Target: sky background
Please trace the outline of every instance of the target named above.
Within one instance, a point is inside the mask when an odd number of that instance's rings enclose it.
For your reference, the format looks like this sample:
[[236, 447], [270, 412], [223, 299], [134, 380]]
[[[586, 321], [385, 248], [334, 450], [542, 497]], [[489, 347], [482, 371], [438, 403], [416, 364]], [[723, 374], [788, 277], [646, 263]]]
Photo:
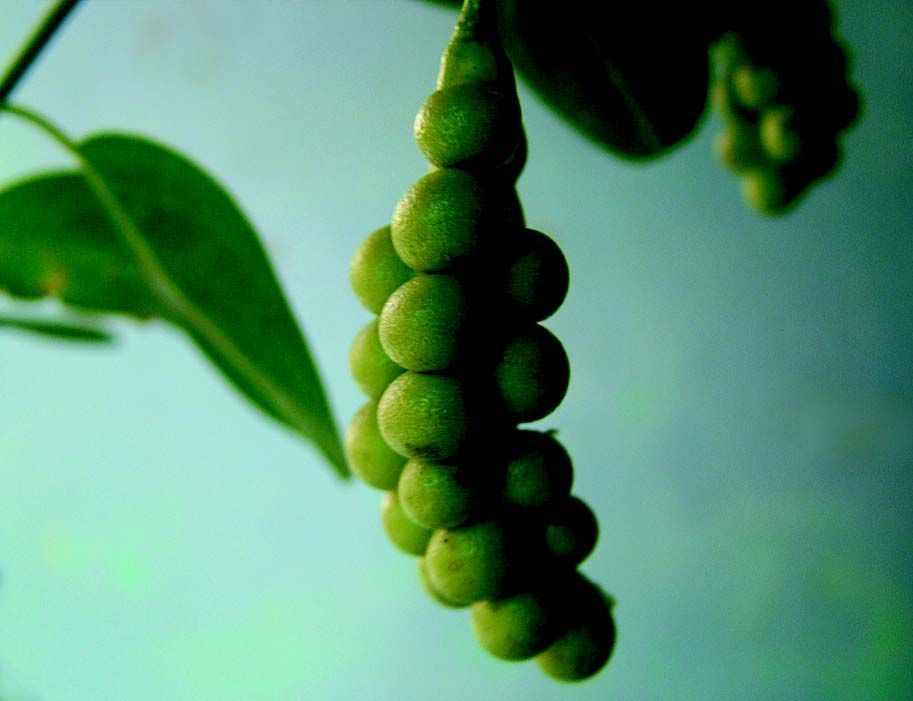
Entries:
[[[913, 85], [913, 4], [900, 0], [840, 1], [839, 29], [854, 51], [853, 77], [865, 94], [864, 119], [847, 135], [844, 166], [788, 217], [763, 220], [742, 206], [734, 180], [712, 158], [715, 118], [671, 156], [643, 167], [616, 160], [583, 140], [520, 86], [531, 157], [518, 185], [529, 225], [553, 235], [570, 261], [571, 287], [566, 303], [546, 325], [565, 343], [573, 374], [566, 401], [540, 426], [558, 429], [576, 464], [575, 492], [590, 504], [601, 522], [601, 541], [582, 569], [615, 596], [619, 641], [610, 666], [593, 681], [569, 687], [547, 679], [534, 664], [498, 662], [475, 643], [467, 611], [442, 610], [421, 592], [413, 561], [389, 545], [379, 523], [380, 492], [335, 477], [310, 446], [268, 421], [234, 392], [181, 333], [160, 323], [114, 322], [115, 346], [86, 348], [0, 330], [0, 693], [2, 701], [371, 701], [747, 699], [901, 699], [913, 696]], [[75, 137], [110, 128], [150, 135], [188, 154], [226, 184], [259, 230], [320, 367], [341, 427], [364, 401], [348, 373], [348, 345], [369, 318], [349, 290], [348, 264], [361, 239], [388, 220], [398, 197], [427, 169], [410, 131], [414, 115], [431, 89], [456, 16], [444, 8], [407, 0], [264, 2], [87, 0], [15, 95], [15, 101], [49, 115]], [[41, 134], [7, 116], [0, 117], [0, 183], [71, 161]], [[8, 61], [48, 4], [34, 0], [1, 0], [0, 61]], [[19, 308], [0, 295], [0, 313]]]

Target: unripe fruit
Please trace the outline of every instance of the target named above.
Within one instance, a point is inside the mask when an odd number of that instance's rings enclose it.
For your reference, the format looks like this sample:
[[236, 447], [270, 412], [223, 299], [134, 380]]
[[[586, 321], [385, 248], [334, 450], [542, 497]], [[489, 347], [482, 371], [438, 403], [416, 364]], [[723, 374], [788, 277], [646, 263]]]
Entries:
[[519, 106], [515, 94], [505, 93], [497, 83], [486, 82], [463, 84], [436, 90], [427, 100], [416, 117], [414, 127], [415, 137], [421, 151], [431, 163], [439, 167], [495, 167], [504, 163], [517, 147], [521, 130]]
[[437, 89], [466, 84], [498, 82], [506, 87], [515, 86], [512, 69], [502, 49], [494, 43], [486, 41], [481, 37], [472, 37], [458, 28], [442, 57], [437, 82]]
[[469, 605], [455, 602], [445, 597], [435, 588], [428, 575], [426, 562], [424, 556], [418, 558], [418, 568], [420, 580], [425, 590], [429, 596], [443, 606], [450, 608], [463, 608]]
[[741, 104], [753, 111], [759, 111], [768, 105], [775, 97], [779, 87], [776, 75], [771, 69], [746, 65], [742, 65], [734, 70], [732, 76], [732, 88], [735, 95]]
[[616, 638], [616, 631], [608, 600], [596, 586], [580, 577], [584, 584], [571, 593], [573, 612], [571, 616], [572, 623], [567, 631], [544, 652], [537, 656], [536, 660], [542, 670], [554, 678], [564, 681], [579, 681], [593, 676], [607, 663], [613, 650]]
[[766, 153], [774, 160], [780, 162], [785, 162], [793, 160], [799, 152], [800, 144], [800, 133], [794, 122], [794, 111], [787, 107], [775, 107], [767, 110], [763, 113], [759, 125], [760, 141]]
[[467, 301], [463, 286], [453, 275], [418, 275], [397, 289], [389, 298], [383, 308], [379, 319], [380, 342], [392, 360], [409, 370], [426, 372], [446, 369], [454, 365], [465, 346], [465, 331], [467, 316]]
[[350, 277], [353, 290], [360, 301], [368, 310], [376, 314], [380, 312], [389, 295], [396, 289], [411, 278], [414, 274], [398, 256], [393, 247], [390, 226], [385, 226], [375, 231], [364, 240], [357, 250], [351, 264]]
[[570, 370], [567, 357], [559, 340], [543, 327], [538, 325], [530, 325], [510, 338], [503, 348], [495, 368], [495, 381], [504, 406], [514, 420], [519, 423], [541, 419], [550, 413], [559, 405], [567, 390]]
[[766, 214], [777, 214], [782, 212], [789, 202], [788, 194], [782, 177], [777, 169], [763, 168], [753, 168], [742, 174], [740, 186], [744, 200], [758, 212]]
[[383, 439], [378, 428], [377, 415], [378, 403], [373, 401], [362, 406], [353, 418], [345, 434], [345, 448], [349, 464], [354, 474], [368, 484], [379, 489], [389, 490], [396, 487], [406, 459], [392, 450]]
[[546, 433], [531, 431], [518, 431], [515, 436], [510, 458], [506, 471], [503, 489], [503, 499], [505, 503], [516, 506], [537, 508], [567, 497], [571, 488], [573, 477], [573, 470], [570, 458], [563, 446], [553, 437]]
[[477, 638], [484, 648], [494, 656], [508, 660], [522, 660], [530, 658], [542, 652], [555, 642], [562, 631], [554, 596], [542, 591], [521, 593], [509, 597], [492, 601], [481, 601], [472, 605], [472, 624]]
[[585, 502], [576, 497], [572, 496], [558, 506], [548, 515], [545, 536], [547, 548], [552, 555], [571, 565], [577, 566], [593, 551], [598, 537], [598, 523], [592, 511]]
[[393, 245], [400, 258], [415, 271], [428, 272], [445, 270], [465, 261], [479, 250], [485, 239], [502, 235], [502, 225], [492, 213], [497, 211], [497, 203], [491, 192], [478, 177], [458, 169], [443, 169], [433, 171], [420, 179], [401, 197], [393, 213], [391, 227]]
[[384, 351], [381, 345], [379, 336], [378, 321], [375, 319], [368, 323], [357, 335], [353, 343], [350, 353], [350, 368], [354, 379], [363, 392], [376, 401], [392, 381], [403, 372], [404, 368], [394, 363]]
[[504, 288], [510, 311], [529, 321], [541, 321], [552, 315], [560, 306], [566, 295], [569, 282], [569, 273], [566, 259], [557, 244], [544, 233], [531, 229], [527, 229], [513, 239], [504, 277]]
[[508, 548], [506, 534], [502, 526], [492, 520], [461, 528], [435, 531], [426, 551], [426, 565], [431, 582], [436, 590], [449, 600], [462, 604], [495, 598], [503, 590], [508, 574]]
[[424, 554], [432, 535], [432, 531], [421, 527], [410, 520], [402, 510], [395, 492], [387, 492], [383, 498], [381, 509], [383, 526], [390, 540], [400, 549], [407, 553], [414, 555], [420, 555]]
[[393, 381], [381, 397], [378, 407], [378, 421], [381, 434], [388, 445], [399, 454], [410, 458], [434, 461], [444, 460], [455, 454], [465, 443], [468, 431], [468, 418], [464, 388], [461, 382], [449, 376], [406, 372]]
[[478, 499], [479, 477], [474, 471], [461, 466], [412, 460], [408, 462], [400, 477], [398, 491], [403, 509], [413, 521], [429, 529], [453, 528], [466, 522], [472, 513]]

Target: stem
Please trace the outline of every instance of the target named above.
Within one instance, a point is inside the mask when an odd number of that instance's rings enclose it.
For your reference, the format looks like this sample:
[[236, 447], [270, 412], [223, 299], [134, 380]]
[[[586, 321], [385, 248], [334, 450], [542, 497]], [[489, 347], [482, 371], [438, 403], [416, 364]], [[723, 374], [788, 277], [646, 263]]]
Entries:
[[37, 28], [33, 32], [0, 82], [0, 107], [4, 104], [25, 74], [29, 69], [80, 0], [59, 0]]
[[[296, 403], [282, 388], [261, 372], [206, 314], [203, 310], [187, 297], [162, 264], [132, 218], [99, 172], [76, 144], [58, 127], [40, 115], [24, 108], [0, 104], [0, 112], [7, 111], [33, 124], [50, 136], [75, 158], [80, 165], [84, 176], [136, 260], [153, 293], [172, 320], [177, 320], [214, 348], [254, 387], [271, 402], [278, 416], [290, 426], [310, 437], [310, 418], [299, 409]], [[331, 463], [341, 477], [347, 478], [346, 470], [331, 459]], [[330, 457], [330, 450], [320, 441], [317, 445]]]

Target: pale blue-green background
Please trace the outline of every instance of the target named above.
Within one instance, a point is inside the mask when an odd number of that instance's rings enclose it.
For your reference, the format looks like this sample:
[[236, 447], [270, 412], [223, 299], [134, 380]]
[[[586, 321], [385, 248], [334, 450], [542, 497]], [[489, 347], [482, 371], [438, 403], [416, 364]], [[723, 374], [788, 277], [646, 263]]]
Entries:
[[[269, 422], [236, 395], [180, 334], [160, 324], [116, 323], [117, 346], [93, 349], [0, 332], [0, 697], [7, 701], [171, 701], [689, 699], [905, 699], [913, 696], [913, 5], [904, 0], [842, 1], [839, 27], [855, 50], [854, 74], [866, 94], [865, 118], [846, 140], [846, 165], [787, 219], [761, 220], [741, 206], [734, 181], [712, 159], [712, 119], [694, 140], [662, 162], [638, 167], [607, 157], [555, 119], [524, 89], [521, 95], [532, 154], [519, 185], [530, 225], [553, 234], [565, 250], [573, 273], [570, 297], [549, 325], [565, 343], [574, 368], [568, 398], [542, 425], [557, 428], [576, 461], [576, 491], [594, 507], [603, 528], [599, 547], [583, 568], [618, 598], [619, 645], [609, 668], [593, 682], [571, 687], [547, 680], [533, 664], [507, 664], [488, 657], [474, 641], [466, 613], [439, 609], [419, 589], [412, 561], [389, 546], [378, 524], [378, 492], [336, 480], [311, 448]], [[387, 221], [397, 198], [426, 168], [410, 136], [413, 116], [432, 85], [455, 15], [420, 2], [87, 1], [15, 96], [17, 101], [49, 114], [75, 136], [108, 127], [153, 135], [196, 158], [228, 185], [259, 228], [315, 353], [341, 424], [362, 402], [346, 368], [349, 341], [368, 318], [348, 290], [348, 259], [364, 235]], [[43, 136], [5, 116], [0, 119], [0, 182], [68, 160]], [[8, 60], [47, 2], [0, 0], [0, 54]]]

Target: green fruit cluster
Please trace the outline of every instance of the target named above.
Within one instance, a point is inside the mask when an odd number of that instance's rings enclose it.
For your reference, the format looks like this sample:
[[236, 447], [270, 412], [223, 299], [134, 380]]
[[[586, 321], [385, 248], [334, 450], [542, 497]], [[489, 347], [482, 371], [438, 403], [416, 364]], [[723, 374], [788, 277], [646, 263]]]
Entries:
[[754, 209], [770, 215], [787, 211], [815, 184], [834, 172], [840, 160], [840, 134], [849, 127], [859, 113], [859, 95], [847, 81], [847, 56], [832, 33], [832, 19], [825, 0], [815, 0], [786, 7], [783, 0], [776, 0], [755, 10], [743, 9], [739, 29], [726, 35], [714, 48], [713, 106], [725, 123], [715, 145], [722, 162], [740, 177], [743, 197]]
[[472, 623], [480, 643], [495, 656], [511, 661], [535, 657], [544, 671], [561, 680], [590, 678], [606, 664], [614, 645], [615, 629], [606, 595], [576, 569], [595, 547], [598, 529], [592, 510], [571, 492], [574, 473], [569, 455], [552, 434], [518, 427], [549, 415], [561, 402], [569, 382], [569, 363], [560, 341], [539, 323], [559, 309], [568, 288], [568, 266], [558, 246], [546, 234], [526, 228], [514, 185], [525, 162], [526, 144], [511, 66], [499, 45], [492, 21], [476, 0], [468, 0], [443, 59], [436, 91], [426, 101], [415, 122], [416, 140], [433, 169], [407, 190], [394, 209], [391, 224], [372, 233], [358, 249], [351, 267], [352, 286], [361, 303], [377, 316], [357, 335], [350, 354], [353, 377], [369, 399], [352, 420], [344, 440], [352, 471], [370, 486], [383, 490], [382, 523], [390, 539], [400, 550], [419, 557], [419, 577], [430, 596], [446, 607], [472, 607]]

